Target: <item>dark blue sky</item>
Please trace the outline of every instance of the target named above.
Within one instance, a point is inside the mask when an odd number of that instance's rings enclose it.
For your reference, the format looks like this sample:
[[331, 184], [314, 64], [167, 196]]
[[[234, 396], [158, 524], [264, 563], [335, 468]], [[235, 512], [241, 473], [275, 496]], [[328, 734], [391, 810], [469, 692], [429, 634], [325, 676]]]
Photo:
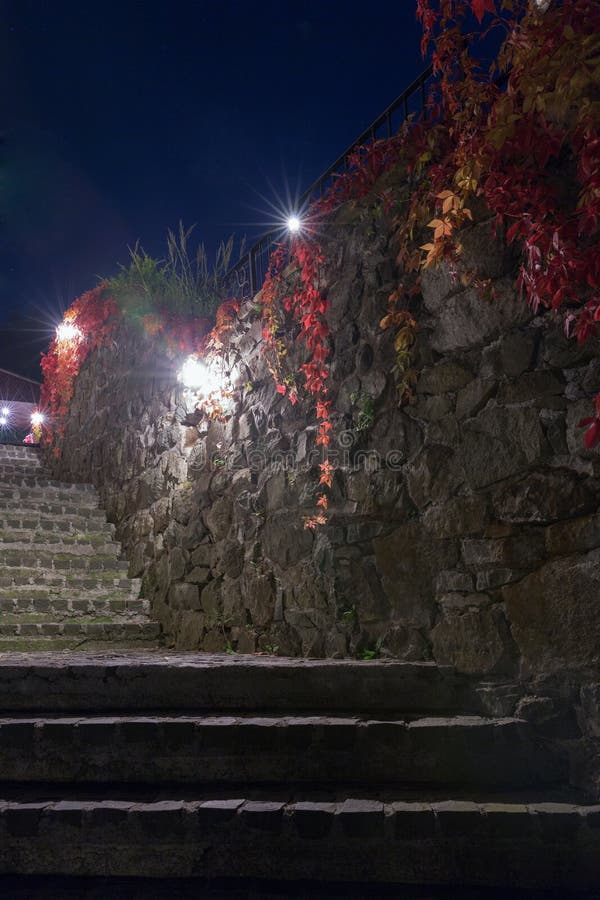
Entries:
[[93, 3], [62, 0], [0, 0], [1, 158], [0, 320], [33, 304], [57, 310], [127, 259], [127, 246], [139, 240], [150, 253], [162, 255], [167, 227], [197, 223], [196, 235], [211, 247], [233, 232], [255, 238], [268, 226], [268, 202], [285, 193], [286, 178], [291, 188], [306, 188], [422, 69], [414, 0], [363, 2], [330, 0], [236, 2], [232, 0], [154, 0]]

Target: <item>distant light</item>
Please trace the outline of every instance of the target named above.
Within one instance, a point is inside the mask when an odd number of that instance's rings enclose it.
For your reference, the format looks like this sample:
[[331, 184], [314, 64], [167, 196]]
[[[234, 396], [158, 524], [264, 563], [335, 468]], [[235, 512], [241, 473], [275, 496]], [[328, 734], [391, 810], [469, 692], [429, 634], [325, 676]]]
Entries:
[[31, 416], [31, 424], [34, 426], [39, 426], [43, 424], [44, 420], [44, 415], [39, 412], [33, 412]]
[[302, 226], [302, 222], [300, 218], [296, 215], [292, 215], [288, 217], [286, 225], [289, 232], [293, 234], [297, 233], [301, 230]]
[[82, 333], [78, 327], [69, 322], [63, 322], [56, 327], [56, 337], [59, 342], [69, 342], [81, 340]]
[[0, 415], [0, 426], [4, 426], [8, 424], [8, 419], [6, 416], [2, 415], [1, 417]]
[[1, 409], [1, 415], [5, 417], [9, 416], [10, 412], [10, 411], [9, 407], [5, 406]]

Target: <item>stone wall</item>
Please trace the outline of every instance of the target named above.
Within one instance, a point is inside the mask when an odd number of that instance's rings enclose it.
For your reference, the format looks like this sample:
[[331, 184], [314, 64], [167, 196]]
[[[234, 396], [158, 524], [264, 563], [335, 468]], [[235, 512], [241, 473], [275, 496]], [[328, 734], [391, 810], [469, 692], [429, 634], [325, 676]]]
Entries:
[[[378, 327], [397, 278], [389, 232], [375, 205], [345, 209], [323, 239], [327, 260], [323, 279], [332, 333], [332, 390], [337, 438], [331, 447], [337, 463], [329, 524], [312, 534], [301, 521], [314, 510], [317, 482], [316, 422], [309, 403], [292, 406], [277, 393], [262, 356], [260, 315], [254, 302], [243, 306], [227, 360], [236, 389], [234, 414], [228, 421], [183, 425], [188, 411], [174, 374], [180, 361], [168, 358], [161, 342], [123, 326], [115, 344], [90, 358], [79, 375], [57, 476], [96, 484], [130, 561], [130, 575], [140, 576], [169, 642], [176, 648], [321, 656], [360, 655], [366, 651], [411, 660], [431, 659], [477, 676], [520, 683], [523, 709], [541, 722], [554, 720], [558, 702], [566, 729], [577, 712], [590, 738], [579, 766], [586, 772], [597, 764], [600, 634], [600, 454], [585, 450], [576, 422], [590, 411], [591, 396], [600, 390], [599, 344], [580, 346], [564, 339], [560, 325], [549, 314], [535, 317], [513, 289], [515, 263], [484, 217], [464, 234], [464, 260], [492, 280], [496, 298], [484, 300], [476, 289], [453, 282], [446, 268], [424, 273], [422, 295], [414, 310], [420, 329], [414, 360], [419, 374], [414, 403], [399, 408], [393, 374], [393, 334]], [[293, 329], [287, 333], [292, 370], [304, 359]]]

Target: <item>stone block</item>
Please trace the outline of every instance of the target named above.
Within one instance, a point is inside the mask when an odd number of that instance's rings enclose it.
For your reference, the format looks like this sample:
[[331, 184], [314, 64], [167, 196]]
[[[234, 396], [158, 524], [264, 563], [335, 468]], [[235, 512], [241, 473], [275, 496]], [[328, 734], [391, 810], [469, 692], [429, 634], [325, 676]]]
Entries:
[[495, 514], [500, 521], [519, 523], [536, 523], [547, 524], [563, 518], [571, 518], [584, 512], [593, 510], [597, 504], [597, 489], [590, 479], [566, 469], [550, 469], [531, 472], [518, 480], [494, 490], [492, 502]]
[[459, 391], [456, 402], [456, 414], [459, 419], [472, 417], [478, 413], [485, 406], [489, 399], [495, 395], [498, 385], [495, 379], [479, 377], [472, 381]]
[[466, 350], [484, 344], [517, 325], [526, 323], [531, 319], [533, 314], [525, 299], [519, 297], [514, 288], [512, 279], [502, 279], [494, 283], [495, 297], [491, 299], [483, 298], [475, 286], [441, 299], [438, 294], [434, 297], [428, 292], [425, 277], [423, 283], [423, 296], [425, 308], [434, 315], [431, 342], [433, 349], [442, 353], [449, 353], [459, 350]]
[[573, 838], [583, 823], [582, 817], [577, 806], [563, 803], [538, 803], [530, 805], [530, 810], [538, 819], [543, 837], [546, 841], [551, 842], [569, 840]]
[[[498, 402], [505, 404], [532, 403], [547, 408], [561, 408], [567, 404], [564, 402], [565, 382], [563, 375], [550, 370], [537, 370], [530, 372], [524, 372], [516, 379], [503, 382], [498, 389]], [[557, 403], [557, 398], [563, 398], [563, 403]]]
[[285, 807], [284, 803], [264, 801], [246, 801], [241, 808], [239, 814], [244, 824], [251, 828], [270, 833], [275, 834], [280, 832], [282, 827], [283, 813]]
[[546, 549], [550, 555], [562, 555], [588, 551], [600, 547], [600, 514], [596, 513], [591, 515], [578, 517], [554, 524], [547, 528], [545, 533]]
[[454, 450], [447, 446], [436, 445], [426, 447], [417, 454], [406, 468], [407, 484], [411, 499], [420, 510], [432, 503], [444, 503], [453, 493], [458, 485], [464, 480], [460, 468], [460, 463], [454, 460]]
[[225, 825], [231, 821], [245, 801], [242, 799], [220, 799], [216, 800], [204, 801], [199, 803], [196, 813], [197, 818], [202, 830], [209, 830], [216, 826], [217, 827]]
[[394, 832], [397, 839], [409, 841], [433, 838], [435, 834], [435, 817], [434, 812], [430, 804], [413, 802], [394, 802], [392, 806], [394, 823]]
[[293, 807], [293, 822], [300, 837], [304, 839], [312, 839], [319, 840], [325, 838], [329, 833], [333, 824], [336, 807], [335, 803], [305, 802], [301, 801], [295, 803]]
[[427, 627], [431, 625], [434, 609], [433, 601], [435, 572], [441, 568], [451, 568], [458, 560], [458, 552], [454, 542], [446, 540], [433, 540], [417, 521], [413, 521], [400, 526], [389, 535], [373, 540], [377, 569], [382, 578], [382, 585], [391, 605], [392, 617], [403, 624]]
[[434, 658], [438, 664], [455, 666], [459, 671], [469, 674], [483, 674], [511, 672], [514, 668], [510, 653], [510, 647], [508, 631], [502, 611], [496, 608], [468, 609], [463, 612], [447, 611], [431, 631], [431, 639]]
[[474, 588], [474, 579], [471, 573], [455, 570], [443, 571], [438, 573], [435, 583], [437, 593], [442, 593], [458, 591], [471, 592]]
[[597, 665], [600, 659], [600, 549], [588, 553], [562, 557], [547, 563], [515, 584], [507, 585], [502, 591], [513, 636], [523, 656], [525, 664], [530, 671], [557, 671], [566, 666], [580, 667]]
[[504, 407], [497, 405], [495, 401], [490, 401], [487, 406], [474, 417], [464, 423], [460, 443], [455, 456], [460, 461], [466, 480], [475, 488], [480, 488], [513, 476], [521, 469], [525, 470], [534, 464], [538, 465], [548, 457], [550, 452], [536, 409], [523, 407]]
[[531, 837], [536, 827], [536, 821], [525, 804], [514, 803], [484, 803], [482, 808], [485, 818], [485, 831], [494, 839], [514, 839]]
[[339, 808], [337, 812], [344, 834], [351, 838], [371, 839], [383, 836], [384, 822], [384, 806], [382, 802], [370, 800], [346, 799]]
[[439, 829], [445, 838], [458, 835], [476, 835], [480, 832], [484, 823], [481, 811], [475, 802], [453, 800], [451, 801], [432, 803]]
[[471, 381], [473, 377], [472, 371], [460, 363], [453, 361], [445, 361], [434, 366], [423, 369], [419, 374], [416, 389], [416, 394], [430, 394], [435, 395], [458, 391]]
[[15, 837], [28, 838], [34, 837], [38, 834], [41, 816], [46, 804], [38, 802], [32, 803], [21, 803], [7, 806], [4, 815], [6, 823], [6, 830], [8, 834]]
[[489, 518], [488, 507], [488, 499], [486, 495], [480, 494], [473, 496], [456, 497], [447, 502], [429, 506], [423, 511], [422, 520], [424, 528], [434, 536], [438, 538], [460, 537], [471, 534], [476, 534], [482, 532]]
[[189, 583], [172, 584], [168, 591], [168, 603], [174, 609], [193, 610], [197, 610], [201, 609], [200, 598], [200, 593], [197, 585]]

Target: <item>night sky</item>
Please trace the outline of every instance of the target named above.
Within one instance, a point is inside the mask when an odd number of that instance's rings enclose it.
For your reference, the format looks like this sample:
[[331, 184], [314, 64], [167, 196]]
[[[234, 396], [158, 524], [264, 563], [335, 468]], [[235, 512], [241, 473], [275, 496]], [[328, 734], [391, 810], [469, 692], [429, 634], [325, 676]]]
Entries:
[[0, 162], [0, 367], [35, 374], [40, 344], [51, 337], [51, 324], [79, 293], [95, 285], [98, 276], [113, 275], [137, 239], [152, 255], [163, 256], [167, 228], [197, 223], [195, 234], [210, 250], [232, 233], [254, 239], [268, 229], [273, 214], [268, 205], [306, 188], [423, 69], [414, 0], [306, 0], [302, 2], [154, 0], [92, 3], [33, 0], [0, 0], [1, 135]]

